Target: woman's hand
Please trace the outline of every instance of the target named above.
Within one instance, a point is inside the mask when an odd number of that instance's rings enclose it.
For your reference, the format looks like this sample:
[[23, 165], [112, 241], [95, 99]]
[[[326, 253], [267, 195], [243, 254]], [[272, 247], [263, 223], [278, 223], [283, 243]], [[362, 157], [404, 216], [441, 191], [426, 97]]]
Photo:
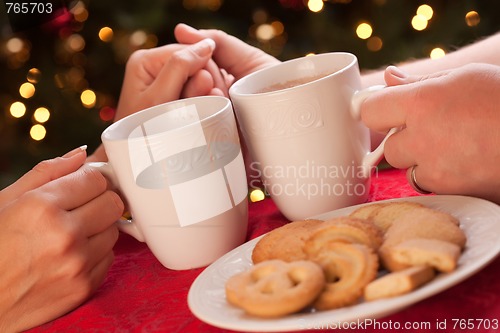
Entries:
[[456, 69], [422, 77], [406, 75], [393, 66], [386, 69], [385, 78], [389, 87], [367, 98], [361, 107], [362, 118], [366, 125], [375, 131], [386, 131], [390, 128], [404, 126], [403, 130], [391, 136], [387, 141], [385, 147], [385, 156], [388, 162], [395, 167], [404, 169], [416, 166], [415, 175], [421, 188], [440, 194], [457, 194], [477, 196], [500, 202], [500, 177], [498, 173], [500, 162], [500, 113], [498, 109], [500, 102], [500, 67], [494, 65], [472, 64]]
[[126, 69], [115, 121], [140, 110], [163, 103], [187, 97], [206, 95], [227, 95], [227, 88], [225, 79], [219, 69], [211, 59], [215, 44], [212, 39], [203, 39], [192, 45], [171, 44], [156, 48], [136, 51], [131, 56], [127, 62]]
[[197, 30], [185, 24], [178, 24], [174, 30], [175, 37], [179, 43], [188, 44], [196, 43], [206, 38], [214, 40], [217, 46], [213, 54], [213, 58], [219, 67], [226, 70], [231, 75], [238, 79], [259, 69], [274, 65], [280, 61], [265, 52], [246, 43], [220, 30], [210, 29], [212, 30]]
[[[141, 110], [160, 104], [183, 98], [208, 95], [228, 96], [228, 87], [233, 83], [234, 78], [218, 67], [212, 59], [212, 54], [216, 46], [213, 40], [204, 38], [191, 45], [171, 44], [151, 49], [135, 51], [127, 62], [124, 79], [115, 117], [115, 121]], [[101, 144], [93, 154], [88, 157], [88, 161], [106, 161], [107, 159], [103, 146]]]
[[18, 332], [45, 323], [62, 315], [75, 308], [88, 298], [101, 284], [114, 258], [112, 249], [118, 237], [118, 232], [115, 222], [123, 212], [123, 203], [117, 194], [108, 190], [107, 180], [97, 171], [81, 167], [85, 160], [86, 155], [84, 149], [78, 149], [63, 157], [42, 162], [15, 183], [0, 193], [0, 254], [0, 332]]

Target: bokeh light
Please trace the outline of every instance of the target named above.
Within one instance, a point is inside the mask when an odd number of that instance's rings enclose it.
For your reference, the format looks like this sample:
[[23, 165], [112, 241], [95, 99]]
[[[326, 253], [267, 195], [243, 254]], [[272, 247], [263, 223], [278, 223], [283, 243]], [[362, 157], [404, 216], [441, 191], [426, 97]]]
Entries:
[[24, 103], [17, 101], [19, 102], [16, 102], [12, 103], [9, 110], [12, 117], [13, 116], [15, 118], [20, 118], [24, 116], [26, 112], [26, 107], [24, 104]]
[[38, 122], [40, 123], [44, 123], [48, 121], [50, 117], [50, 112], [47, 108], [43, 107], [40, 107], [36, 109], [33, 115], [34, 119]]
[[44, 126], [40, 124], [36, 124], [32, 126], [30, 130], [30, 135], [33, 140], [38, 141], [42, 140], [45, 138], [46, 134], [46, 130]]
[[373, 51], [371, 52], [376, 52], [381, 50], [383, 46], [383, 42], [381, 38], [376, 36], [373, 36], [369, 38], [367, 42], [367, 46], [368, 50]]
[[14, 37], [10, 39], [9, 39], [6, 44], [6, 49], [11, 53], [16, 53], [21, 52], [24, 46], [24, 43], [20, 38]]
[[428, 21], [425, 16], [417, 14], [412, 19], [411, 24], [414, 29], [418, 31], [421, 31], [426, 29], [428, 24]]
[[88, 89], [82, 92], [80, 98], [82, 103], [84, 107], [89, 108], [91, 108], [95, 106], [96, 102], [96, 95], [92, 90]]
[[105, 122], [113, 120], [113, 119], [115, 115], [115, 110], [112, 108], [108, 106], [107, 106], [100, 108], [99, 115], [100, 119]]
[[250, 201], [252, 202], [256, 202], [261, 201], [265, 199], [265, 195], [263, 191], [260, 189], [253, 189], [250, 193]]
[[465, 18], [466, 24], [470, 27], [477, 26], [480, 22], [480, 17], [478, 12], [474, 11], [470, 11], [466, 14]]
[[422, 4], [424, 5], [419, 6], [416, 12], [417, 15], [421, 15], [427, 19], [425, 20], [430, 20], [433, 16], [433, 11], [432, 7], [426, 4]]
[[74, 17], [75, 21], [80, 22], [85, 22], [88, 18], [89, 14], [88, 11], [85, 6], [84, 2], [80, 1], [73, 5], [73, 6], [71, 11]]
[[283, 23], [279, 21], [273, 21], [271, 24], [274, 30], [274, 34], [276, 35], [280, 35], [283, 34], [285, 29]]
[[110, 42], [113, 38], [114, 33], [112, 29], [109, 27], [105, 27], [101, 28], [98, 34], [100, 40], [104, 42]]
[[308, 0], [307, 6], [310, 11], [315, 12], [319, 12], [323, 9], [324, 5], [323, 0]]
[[40, 70], [36, 68], [31, 68], [28, 72], [27, 77], [27, 81], [31, 83], [38, 83], [40, 80], [42, 75]]
[[77, 34], [71, 34], [73, 35], [69, 36], [66, 42], [66, 46], [67, 50], [74, 52], [78, 52], [82, 51], [85, 47], [85, 41], [83, 37], [81, 35]]
[[130, 44], [136, 47], [139, 47], [146, 43], [147, 39], [147, 35], [145, 31], [141, 30], [137, 30], [131, 34], [129, 40]]
[[275, 31], [272, 25], [268, 24], [262, 24], [257, 27], [256, 32], [256, 37], [261, 41], [268, 41], [275, 37]]
[[366, 39], [370, 38], [373, 32], [373, 30], [370, 24], [366, 23], [362, 23], [357, 26], [356, 31], [357, 36], [361, 39]]
[[443, 49], [438, 47], [431, 50], [430, 54], [430, 58], [433, 59], [438, 59], [443, 57], [447, 54], [446, 53]]
[[28, 82], [26, 82], [22, 84], [19, 89], [19, 94], [24, 98], [28, 99], [32, 97], [35, 93], [35, 87], [32, 83]]

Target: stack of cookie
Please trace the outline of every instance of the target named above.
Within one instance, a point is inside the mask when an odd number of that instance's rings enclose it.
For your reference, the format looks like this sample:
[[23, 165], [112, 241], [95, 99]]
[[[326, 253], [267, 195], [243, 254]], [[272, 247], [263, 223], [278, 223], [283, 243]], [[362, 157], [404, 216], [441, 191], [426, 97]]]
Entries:
[[333, 309], [354, 304], [363, 299], [367, 301], [400, 295], [411, 291], [434, 278], [436, 272], [450, 272], [456, 269], [459, 256], [465, 245], [466, 239], [464, 232], [460, 229], [458, 220], [449, 214], [412, 202], [396, 202], [392, 203], [379, 203], [363, 206], [346, 217], [338, 217], [327, 221], [313, 220], [295, 221], [272, 231], [259, 240], [252, 253], [253, 268], [232, 277], [226, 282], [226, 294], [228, 302], [243, 309], [249, 314], [261, 317], [277, 317], [300, 311], [308, 307], [318, 310]]

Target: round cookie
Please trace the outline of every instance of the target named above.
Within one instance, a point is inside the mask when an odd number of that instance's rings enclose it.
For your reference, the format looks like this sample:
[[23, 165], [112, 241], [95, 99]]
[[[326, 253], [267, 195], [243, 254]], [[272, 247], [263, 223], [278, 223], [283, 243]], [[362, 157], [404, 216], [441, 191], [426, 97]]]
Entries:
[[278, 259], [288, 262], [298, 260], [303, 260], [307, 257], [303, 250], [303, 246], [305, 241], [317, 226], [321, 225], [324, 221], [311, 219], [311, 220], [294, 221], [273, 230], [261, 238], [257, 243], [252, 253], [252, 260], [254, 264], [267, 260]]
[[374, 224], [378, 226], [382, 231], [386, 232], [393, 223], [403, 216], [408, 213], [413, 213], [416, 209], [425, 208], [422, 204], [414, 202], [402, 201], [404, 202], [396, 202], [384, 204], [370, 216]]
[[391, 246], [396, 245], [407, 239], [416, 238], [425, 238], [436, 239], [450, 242], [457, 245], [461, 248], [465, 247], [466, 239], [466, 235], [459, 226], [457, 220], [449, 214], [445, 213], [429, 208], [425, 207], [413, 210], [412, 209], [411, 214], [405, 214], [392, 224], [385, 234], [384, 246]]

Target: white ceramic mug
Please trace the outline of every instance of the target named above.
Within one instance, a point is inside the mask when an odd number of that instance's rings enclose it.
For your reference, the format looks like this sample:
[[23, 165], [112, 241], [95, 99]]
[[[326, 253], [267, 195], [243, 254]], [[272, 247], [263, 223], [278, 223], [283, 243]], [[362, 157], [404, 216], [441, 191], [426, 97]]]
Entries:
[[360, 122], [359, 105], [367, 96], [384, 86], [375, 86], [362, 91], [357, 58], [351, 53], [325, 53], [291, 60], [257, 71], [235, 82], [229, 92], [240, 128], [253, 160], [248, 171], [251, 176], [258, 176], [282, 213], [290, 220], [299, 220], [339, 208], [361, 203], [367, 200], [369, 194], [370, 178], [377, 164], [383, 156], [384, 141], [371, 153], [369, 129]]
[[112, 180], [124, 198], [132, 216], [131, 221], [120, 221], [119, 226], [121, 230], [146, 243], [158, 260], [167, 268], [178, 270], [205, 266], [245, 241], [247, 229], [247, 188], [246, 177], [235, 119], [230, 101], [225, 97], [207, 96], [181, 100], [156, 106], [131, 115], [109, 126], [102, 134], [102, 141], [109, 159], [108, 163], [88, 163], [90, 167], [97, 168]]

